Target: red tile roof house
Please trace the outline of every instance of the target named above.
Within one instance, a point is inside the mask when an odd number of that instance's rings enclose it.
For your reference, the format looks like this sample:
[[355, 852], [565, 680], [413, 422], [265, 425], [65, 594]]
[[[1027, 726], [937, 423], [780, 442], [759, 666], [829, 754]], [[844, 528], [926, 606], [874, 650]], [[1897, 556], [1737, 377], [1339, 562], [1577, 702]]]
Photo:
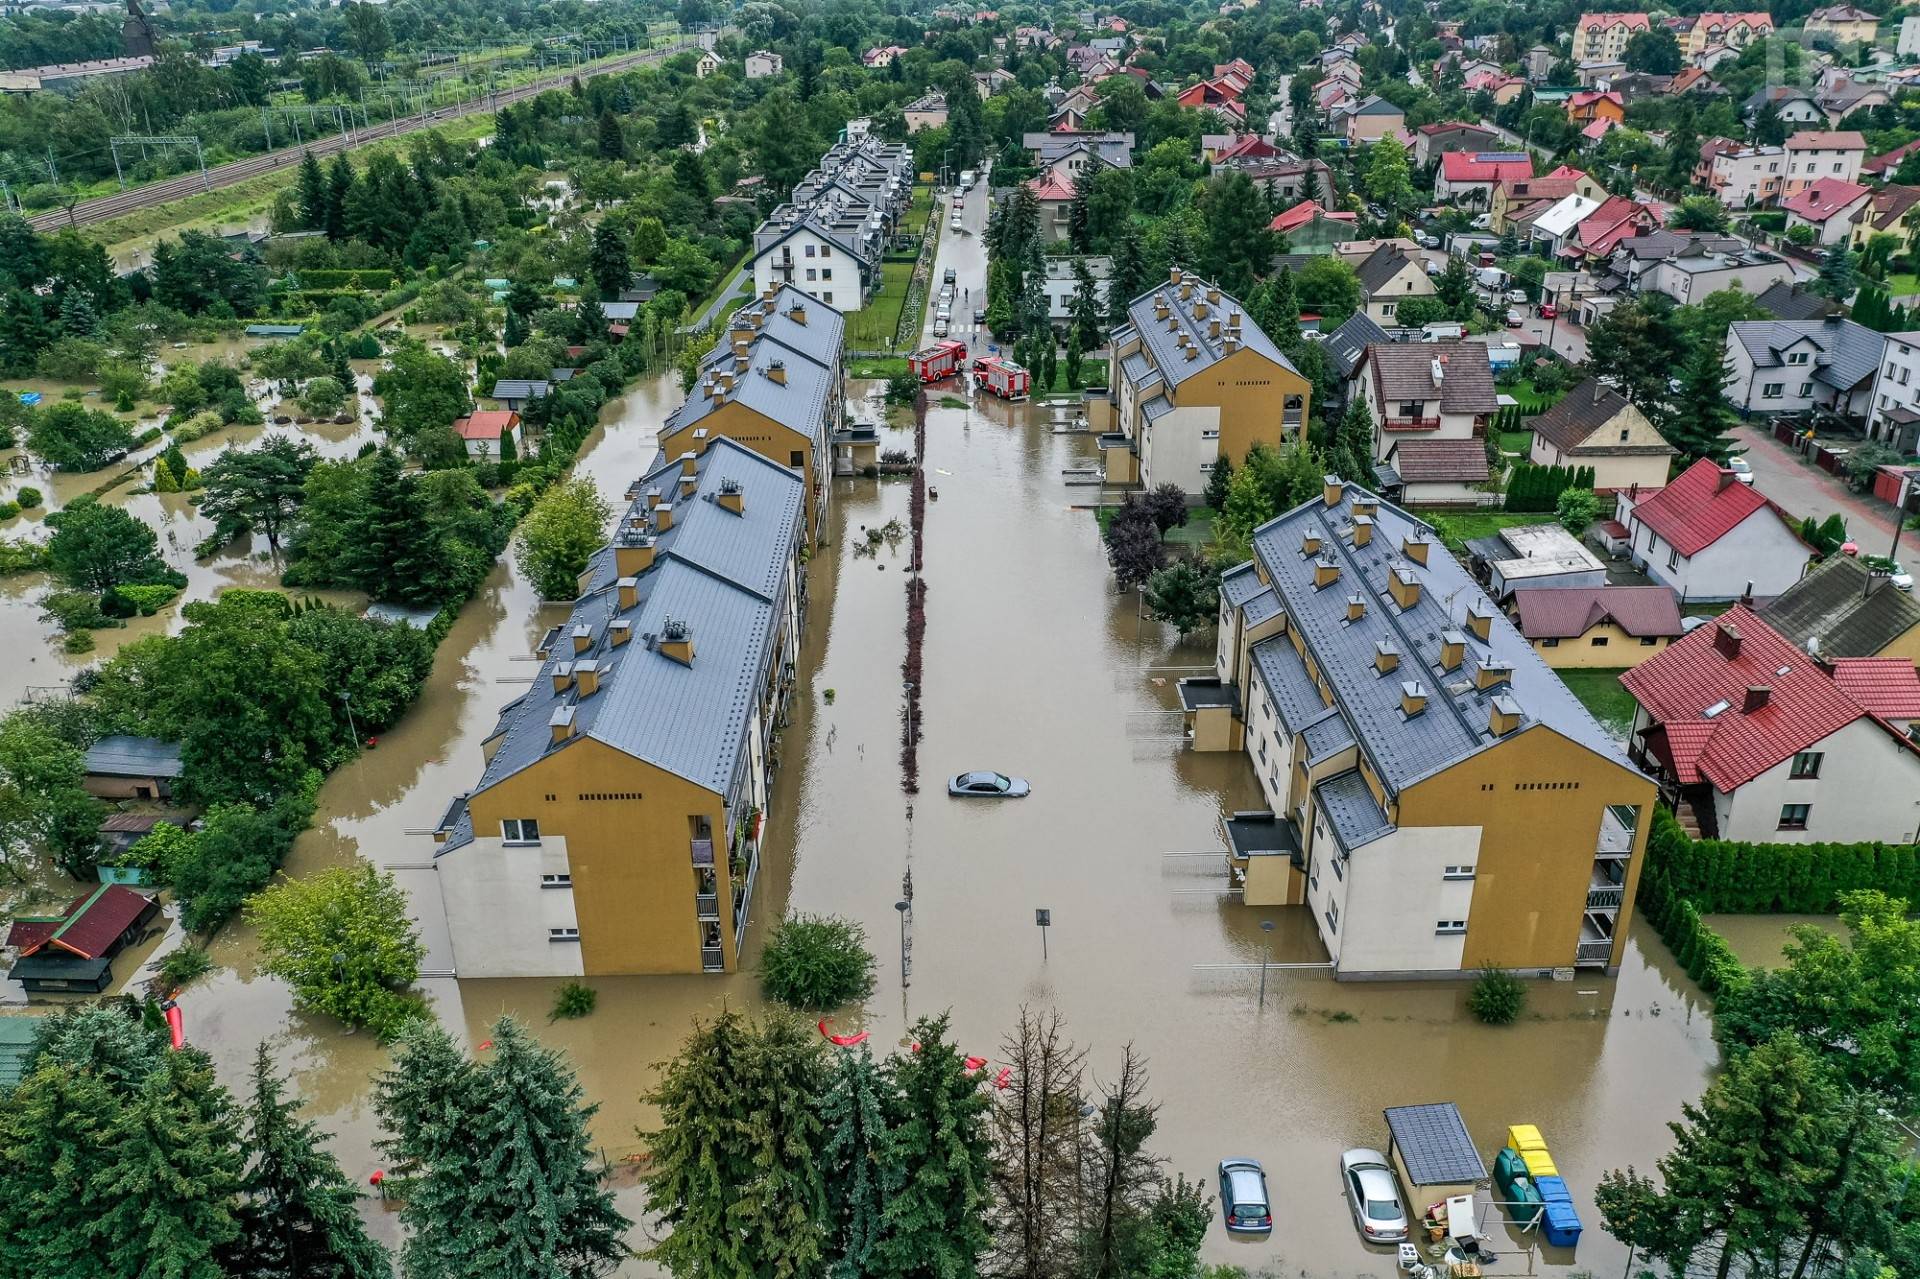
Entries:
[[1608, 258], [1623, 239], [1661, 228], [1665, 220], [1661, 207], [1620, 196], [1611, 196], [1579, 223], [1570, 241], [1568, 252], [1594, 260]]
[[1044, 243], [1057, 243], [1068, 239], [1070, 232], [1070, 208], [1076, 192], [1072, 184], [1049, 173], [1027, 181], [1026, 185], [1034, 194], [1040, 210], [1040, 229]]
[[112, 983], [111, 958], [137, 938], [144, 925], [159, 911], [157, 900], [117, 885], [103, 885], [76, 900], [59, 916], [16, 918], [5, 942], [19, 956], [8, 976], [30, 991], [101, 992]]
[[1786, 225], [1789, 232], [1796, 225], [1807, 225], [1815, 234], [1816, 242], [1823, 245], [1843, 244], [1850, 236], [1854, 226], [1867, 209], [1874, 195], [1871, 188], [1838, 178], [1829, 177], [1820, 179], [1781, 201], [1781, 207], [1788, 213]]
[[1779, 595], [1799, 579], [1809, 553], [1785, 514], [1751, 485], [1739, 483], [1734, 473], [1702, 458], [1661, 490], [1627, 490], [1616, 494], [1615, 517], [1627, 530], [1632, 562], [1687, 601], [1718, 601]]
[[1488, 152], [1447, 152], [1442, 155], [1434, 186], [1434, 196], [1436, 204], [1468, 204], [1484, 208], [1490, 201], [1494, 187], [1501, 182], [1526, 180], [1533, 176], [1532, 158], [1524, 153]]
[[1637, 762], [1661, 775], [1665, 790], [1690, 807], [1704, 834], [1755, 842], [1882, 841], [1907, 844], [1920, 838], [1920, 747], [1908, 733], [1920, 713], [1920, 678], [1906, 659], [1858, 658], [1818, 662], [1741, 605], [1620, 677], [1637, 704], [1629, 747]]
[[525, 457], [520, 414], [509, 410], [479, 411], [455, 420], [451, 428], [464, 441], [469, 455], [478, 458], [498, 458], [501, 454], [501, 438], [503, 432], [510, 432], [516, 457]]

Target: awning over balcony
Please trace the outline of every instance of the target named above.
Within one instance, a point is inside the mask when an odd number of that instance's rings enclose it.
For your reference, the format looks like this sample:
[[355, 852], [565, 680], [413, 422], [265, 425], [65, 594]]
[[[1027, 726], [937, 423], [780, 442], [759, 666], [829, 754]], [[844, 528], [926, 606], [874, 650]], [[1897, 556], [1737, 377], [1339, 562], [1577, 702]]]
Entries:
[[1182, 709], [1187, 712], [1208, 708], [1220, 708], [1237, 709], [1239, 702], [1237, 685], [1214, 678], [1184, 678], [1178, 681], [1178, 688]]
[[1245, 811], [1234, 813], [1224, 818], [1222, 823], [1231, 855], [1237, 860], [1260, 856], [1284, 856], [1298, 864], [1304, 860], [1298, 829], [1292, 820], [1267, 811]]

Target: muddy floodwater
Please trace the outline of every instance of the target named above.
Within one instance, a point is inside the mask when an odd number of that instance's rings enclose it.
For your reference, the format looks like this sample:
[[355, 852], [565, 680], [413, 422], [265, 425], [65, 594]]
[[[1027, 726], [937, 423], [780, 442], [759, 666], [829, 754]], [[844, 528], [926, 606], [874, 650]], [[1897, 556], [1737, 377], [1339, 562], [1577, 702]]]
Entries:
[[[758, 1008], [752, 948], [786, 909], [847, 914], [863, 923], [881, 963], [876, 996], [841, 1022], [870, 1029], [883, 1051], [915, 1016], [951, 1009], [961, 1045], [990, 1058], [1022, 1005], [1059, 1008], [1101, 1078], [1129, 1040], [1149, 1056], [1168, 1168], [1209, 1183], [1222, 1156], [1251, 1155], [1266, 1163], [1279, 1226], [1270, 1240], [1229, 1240], [1217, 1224], [1205, 1247], [1208, 1260], [1314, 1276], [1390, 1276], [1393, 1256], [1358, 1244], [1335, 1175], [1341, 1149], [1385, 1144], [1382, 1106], [1455, 1100], [1489, 1162], [1509, 1122], [1540, 1125], [1589, 1227], [1578, 1251], [1546, 1250], [1498, 1230], [1499, 1274], [1619, 1270], [1625, 1254], [1599, 1231], [1590, 1195], [1601, 1172], [1631, 1162], [1645, 1169], [1669, 1144], [1665, 1125], [1702, 1087], [1716, 1059], [1702, 1000], [1655, 937], [1637, 926], [1621, 976], [1532, 985], [1529, 1015], [1514, 1028], [1486, 1029], [1464, 1014], [1464, 987], [1450, 983], [1338, 984], [1311, 968], [1274, 968], [1260, 1006], [1258, 962], [1312, 964], [1325, 958], [1303, 911], [1245, 908], [1223, 893], [1223, 868], [1217, 853], [1221, 810], [1256, 806], [1258, 789], [1244, 756], [1192, 754], [1180, 743], [1173, 681], [1211, 661], [1210, 632], [1184, 644], [1113, 589], [1084, 490], [1063, 485], [1062, 469], [1092, 461], [1091, 439], [1063, 432], [1047, 407], [986, 402], [929, 411], [928, 610], [920, 796], [902, 796], [898, 760], [906, 550], [856, 558], [858, 530], [907, 516], [905, 483], [838, 479], [828, 545], [817, 558], [796, 712], [786, 732], [744, 972], [729, 977], [597, 978], [598, 1011], [579, 1022], [548, 1023], [556, 981], [453, 979], [426, 834], [453, 793], [473, 785], [496, 710], [535, 674], [531, 645], [556, 618], [509, 562], [498, 567], [444, 642], [422, 702], [371, 751], [333, 775], [287, 869], [296, 876], [358, 856], [393, 869], [418, 906], [429, 951], [425, 988], [442, 1018], [476, 1044], [494, 1017], [512, 1011], [571, 1055], [599, 1109], [595, 1138], [616, 1165], [638, 1154], [649, 1114], [638, 1099], [694, 1019], [728, 1005]], [[186, 995], [188, 1033], [239, 1086], [257, 1040], [268, 1037], [355, 1178], [380, 1166], [369, 1082], [387, 1056], [371, 1038], [292, 1013], [286, 989], [256, 972], [252, 936], [235, 926], [213, 946], [221, 969]], [[578, 467], [614, 502], [654, 454], [656, 425], [679, 397], [671, 376], [609, 403]], [[1004, 804], [950, 802], [943, 778], [982, 767], [1030, 778], [1032, 798]], [[902, 985], [898, 900], [912, 869], [911, 984]], [[639, 1217], [641, 1192], [623, 1172], [621, 1206]], [[394, 1219], [370, 1204], [379, 1232], [394, 1238]], [[1052, 911], [1044, 952], [1033, 911]], [[868, 397], [854, 405], [870, 421], [882, 412]], [[911, 444], [897, 422], [885, 446]]]

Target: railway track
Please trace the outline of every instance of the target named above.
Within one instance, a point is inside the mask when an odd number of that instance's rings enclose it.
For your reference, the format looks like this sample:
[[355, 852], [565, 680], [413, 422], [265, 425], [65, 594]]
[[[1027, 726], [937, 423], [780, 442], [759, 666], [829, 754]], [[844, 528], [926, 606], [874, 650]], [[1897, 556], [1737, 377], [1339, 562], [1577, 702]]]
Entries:
[[400, 118], [209, 168], [203, 175], [197, 172], [161, 180], [36, 215], [29, 220], [35, 230], [51, 231], [101, 222], [127, 213], [231, 185], [299, 163], [305, 152], [324, 157], [380, 140], [409, 134], [468, 115], [487, 113], [557, 87], [565, 87], [576, 77], [587, 79], [657, 61], [692, 45], [685, 39], [671, 47], [624, 55], [581, 70], [482, 95], [476, 99], [423, 114]]

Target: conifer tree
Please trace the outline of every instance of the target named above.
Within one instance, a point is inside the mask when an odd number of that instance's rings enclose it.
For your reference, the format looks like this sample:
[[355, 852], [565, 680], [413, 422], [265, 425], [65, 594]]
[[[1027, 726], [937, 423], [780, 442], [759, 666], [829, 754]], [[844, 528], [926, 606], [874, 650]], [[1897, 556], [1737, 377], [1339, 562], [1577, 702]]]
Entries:
[[402, 1252], [402, 1270], [407, 1279], [463, 1279], [468, 1258], [476, 1251], [480, 1236], [465, 1218], [465, 1186], [471, 1179], [475, 1152], [467, 1134], [467, 1101], [475, 1093], [474, 1070], [439, 1023], [427, 1019], [409, 1025], [396, 1041], [395, 1066], [376, 1080], [376, 1109], [388, 1135], [381, 1147], [395, 1161], [417, 1166], [421, 1173], [408, 1184], [401, 1219], [409, 1230]]
[[354, 1205], [359, 1193], [341, 1170], [314, 1122], [298, 1118], [302, 1102], [286, 1097], [264, 1040], [256, 1049], [252, 1099], [246, 1109], [246, 1147], [251, 1160], [246, 1176], [241, 1222], [243, 1234], [226, 1266], [230, 1273], [254, 1279], [387, 1279], [392, 1269], [386, 1249], [368, 1236]]
[[376, 599], [410, 603], [430, 601], [442, 589], [449, 562], [438, 532], [427, 519], [416, 479], [403, 473], [399, 457], [390, 450], [379, 451], [369, 472], [365, 505], [357, 520], [349, 552], [349, 570], [356, 584]]
[[1726, 375], [1721, 348], [1702, 342], [1689, 354], [1680, 371], [1681, 386], [1669, 409], [1660, 419], [1660, 428], [1669, 443], [1681, 453], [1680, 463], [1682, 468], [1703, 457], [1722, 463], [1733, 453], [1734, 443], [1729, 433], [1735, 417], [1722, 392]]
[[902, 1056], [894, 1066], [898, 1111], [893, 1120], [900, 1182], [886, 1207], [886, 1230], [874, 1252], [874, 1276], [940, 1276], [944, 1279], [971, 1279], [979, 1273], [979, 1260], [990, 1242], [983, 1215], [988, 1202], [990, 1163], [986, 1118], [989, 1102], [948, 1037], [948, 1015], [919, 1020], [910, 1032], [919, 1050]]
[[839, 1054], [833, 1064], [819, 1111], [824, 1131], [820, 1157], [827, 1195], [828, 1279], [863, 1279], [872, 1272], [872, 1257], [882, 1226], [885, 1206], [896, 1172], [887, 1114], [898, 1109], [891, 1078], [876, 1065], [865, 1045]]
[[317, 158], [310, 150], [303, 153], [298, 180], [298, 207], [301, 226], [309, 230], [325, 230], [327, 218], [329, 193], [327, 180]]

